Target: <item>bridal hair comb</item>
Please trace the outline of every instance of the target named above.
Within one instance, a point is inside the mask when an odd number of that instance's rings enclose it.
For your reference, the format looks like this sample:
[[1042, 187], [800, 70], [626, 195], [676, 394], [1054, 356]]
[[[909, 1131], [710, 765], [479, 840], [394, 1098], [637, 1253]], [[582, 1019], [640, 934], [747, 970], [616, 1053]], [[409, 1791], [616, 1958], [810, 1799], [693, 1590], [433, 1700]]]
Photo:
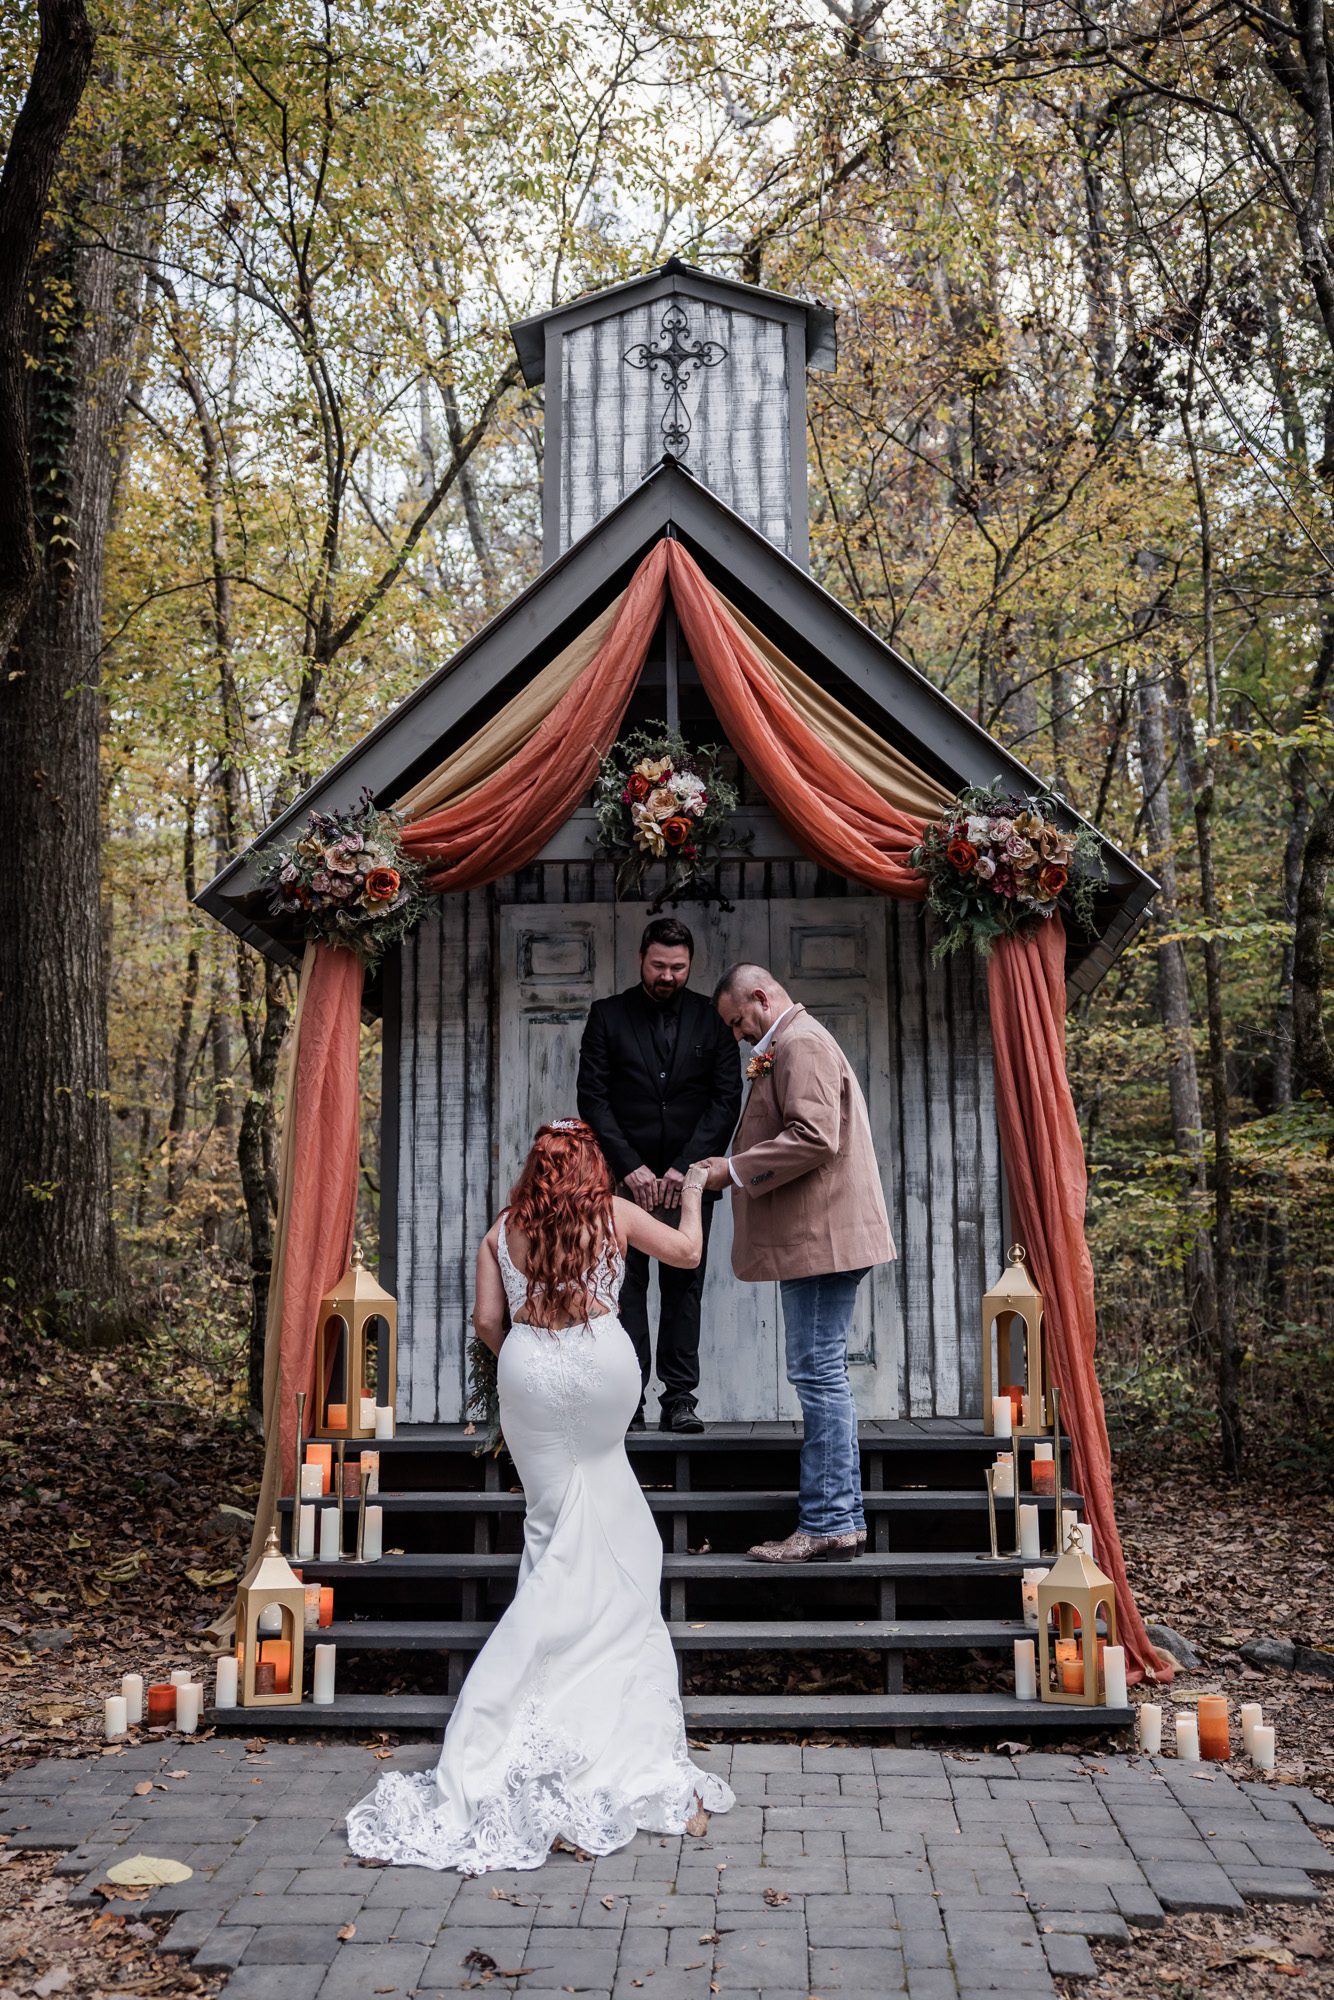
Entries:
[[563, 1118], [550, 1121], [550, 1129], [559, 1132], [575, 1132], [581, 1129], [582, 1121], [569, 1118]]

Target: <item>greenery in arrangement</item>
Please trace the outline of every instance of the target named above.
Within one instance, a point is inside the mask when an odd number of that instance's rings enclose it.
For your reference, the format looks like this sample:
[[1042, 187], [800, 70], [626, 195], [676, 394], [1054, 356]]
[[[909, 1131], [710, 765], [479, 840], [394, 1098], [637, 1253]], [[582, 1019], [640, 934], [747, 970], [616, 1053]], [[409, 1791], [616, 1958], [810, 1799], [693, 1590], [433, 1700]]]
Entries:
[[467, 1420], [474, 1426], [478, 1439], [476, 1450], [478, 1455], [498, 1451], [503, 1445], [498, 1392], [497, 1355], [474, 1334], [470, 1337], [468, 1345], [468, 1390], [465, 1409]]
[[401, 816], [376, 808], [368, 791], [355, 808], [332, 814], [311, 812], [300, 836], [277, 844], [265, 854], [262, 867], [275, 911], [296, 917], [307, 938], [351, 948], [371, 967], [419, 921], [429, 904], [419, 865], [404, 852], [400, 838]]
[[1089, 826], [1069, 832], [1056, 823], [1058, 801], [1048, 793], [1026, 797], [1006, 791], [997, 780], [989, 786], [968, 788], [958, 796], [950, 815], [929, 824], [910, 858], [928, 879], [928, 905], [942, 927], [932, 955], [939, 960], [969, 943], [985, 955], [999, 936], [1020, 933], [1052, 918], [1063, 900], [1083, 930], [1092, 931], [1094, 889], [1107, 875], [1100, 842]]
[[713, 872], [721, 859], [744, 851], [749, 839], [738, 838], [729, 818], [739, 805], [736, 790], [720, 771], [720, 746], [688, 747], [679, 733], [639, 728], [618, 742], [603, 761], [595, 793], [600, 847], [617, 863], [616, 886], [618, 896], [642, 894], [649, 870], [658, 862], [666, 864], [666, 883], [651, 906], [689, 896], [726, 905]]

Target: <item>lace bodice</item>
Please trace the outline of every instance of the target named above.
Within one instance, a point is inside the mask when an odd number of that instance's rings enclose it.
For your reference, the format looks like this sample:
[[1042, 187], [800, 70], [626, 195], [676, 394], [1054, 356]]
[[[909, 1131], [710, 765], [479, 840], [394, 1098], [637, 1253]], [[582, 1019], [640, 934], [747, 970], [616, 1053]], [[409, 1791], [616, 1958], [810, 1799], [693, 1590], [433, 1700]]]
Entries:
[[[604, 1243], [595, 1267], [585, 1277], [585, 1284], [591, 1298], [602, 1312], [616, 1313], [625, 1272], [624, 1260], [617, 1241], [613, 1238]], [[528, 1277], [515, 1266], [508, 1247], [505, 1218], [502, 1214], [499, 1222], [497, 1256], [512, 1324], [525, 1324], [528, 1305]]]

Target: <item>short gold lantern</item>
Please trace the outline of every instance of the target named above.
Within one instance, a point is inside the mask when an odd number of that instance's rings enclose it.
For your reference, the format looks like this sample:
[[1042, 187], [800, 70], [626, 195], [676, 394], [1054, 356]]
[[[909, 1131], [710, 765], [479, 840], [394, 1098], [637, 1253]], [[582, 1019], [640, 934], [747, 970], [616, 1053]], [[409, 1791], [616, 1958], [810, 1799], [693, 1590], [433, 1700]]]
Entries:
[[994, 1401], [1008, 1398], [1012, 1405], [1012, 1435], [1048, 1435], [1049, 1429], [1042, 1331], [1043, 1299], [1029, 1271], [1025, 1250], [1017, 1244], [1008, 1251], [1006, 1267], [996, 1285], [985, 1294], [982, 1303], [983, 1422], [986, 1434], [995, 1435]]
[[315, 1418], [313, 1436], [358, 1439], [376, 1436], [375, 1407], [394, 1406], [396, 1393], [396, 1302], [367, 1271], [360, 1247], [354, 1247], [350, 1265], [320, 1304], [316, 1345]]
[[302, 1699], [304, 1659], [304, 1587], [281, 1553], [276, 1525], [269, 1532], [262, 1554], [243, 1579], [237, 1591], [235, 1625], [239, 1671], [239, 1700], [242, 1707], [296, 1706]]
[[[1038, 1692], [1045, 1703], [1096, 1706], [1102, 1701], [1102, 1655], [1104, 1646], [1117, 1644], [1114, 1584], [1084, 1551], [1082, 1526], [1074, 1525], [1069, 1546], [1038, 1585]], [[1100, 1614], [1106, 1623], [1105, 1639], [1097, 1633]]]

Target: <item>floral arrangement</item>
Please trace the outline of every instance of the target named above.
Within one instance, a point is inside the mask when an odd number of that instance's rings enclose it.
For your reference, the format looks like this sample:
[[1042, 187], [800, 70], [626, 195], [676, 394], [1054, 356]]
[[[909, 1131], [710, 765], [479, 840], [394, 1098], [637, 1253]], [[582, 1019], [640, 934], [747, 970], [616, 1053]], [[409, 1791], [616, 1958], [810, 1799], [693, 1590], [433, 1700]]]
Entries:
[[413, 927], [428, 906], [419, 865], [403, 851], [400, 835], [402, 817], [391, 811], [377, 809], [368, 790], [355, 807], [336, 813], [311, 812], [301, 834], [273, 846], [264, 856], [263, 869], [274, 911], [297, 918], [306, 937], [351, 948], [370, 966]]
[[774, 1067], [776, 1058], [775, 1047], [771, 1044], [763, 1053], [756, 1053], [751, 1056], [745, 1067], [744, 1076], [747, 1081], [756, 1081], [768, 1075]]
[[969, 942], [985, 954], [998, 936], [1019, 933], [1053, 917], [1063, 898], [1082, 927], [1092, 930], [1094, 888], [1107, 877], [1100, 844], [1091, 827], [1069, 832], [1055, 823], [1060, 801], [1046, 793], [1027, 798], [1004, 790], [998, 781], [987, 787], [972, 787], [962, 792], [947, 816], [928, 825], [909, 859], [928, 878], [928, 907], [941, 920], [942, 931], [932, 955], [939, 960]]
[[720, 772], [718, 745], [689, 750], [680, 735], [638, 729], [620, 741], [604, 759], [595, 793], [600, 846], [617, 861], [616, 894], [641, 893], [649, 870], [657, 861], [666, 863], [667, 881], [652, 907], [689, 892], [703, 900], [723, 898], [704, 873], [727, 854], [741, 852], [750, 838], [738, 840], [727, 818], [737, 808], [737, 792]]
[[478, 1438], [473, 1454], [479, 1456], [499, 1452], [504, 1443], [500, 1420], [497, 1355], [474, 1333], [468, 1342], [468, 1389], [465, 1412], [468, 1422], [464, 1432]]

